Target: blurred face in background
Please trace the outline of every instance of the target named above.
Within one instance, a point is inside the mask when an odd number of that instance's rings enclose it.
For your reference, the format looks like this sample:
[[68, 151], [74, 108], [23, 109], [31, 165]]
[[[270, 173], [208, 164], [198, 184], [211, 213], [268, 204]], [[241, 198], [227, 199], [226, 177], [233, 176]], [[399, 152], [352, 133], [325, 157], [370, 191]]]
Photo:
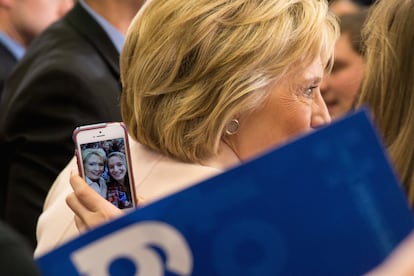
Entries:
[[331, 1], [330, 6], [330, 10], [334, 13], [339, 16], [340, 15], [357, 12], [360, 8], [356, 3], [351, 0], [334, 0], [336, 1]]
[[58, 20], [70, 10], [73, 7], [75, 0], [0, 0], [8, 4], [9, 18], [11, 22], [11, 32], [14, 34], [9, 36], [13, 37], [17, 42], [22, 43], [22, 46], [27, 47], [32, 40], [52, 23]]
[[342, 33], [335, 46], [335, 56], [334, 65], [331, 73], [325, 76], [321, 84], [321, 92], [332, 118], [337, 118], [349, 112], [352, 107], [355, 98], [359, 90], [360, 85], [362, 81], [364, 72], [364, 59], [352, 46], [349, 35], [346, 33]]

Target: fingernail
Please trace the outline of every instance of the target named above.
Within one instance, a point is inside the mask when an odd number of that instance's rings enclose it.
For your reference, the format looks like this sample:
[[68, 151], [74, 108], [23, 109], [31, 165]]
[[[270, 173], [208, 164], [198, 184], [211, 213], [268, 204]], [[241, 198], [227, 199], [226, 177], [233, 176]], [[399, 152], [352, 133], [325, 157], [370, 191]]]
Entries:
[[78, 174], [78, 170], [77, 167], [73, 167], [71, 170], [71, 176], [77, 175]]

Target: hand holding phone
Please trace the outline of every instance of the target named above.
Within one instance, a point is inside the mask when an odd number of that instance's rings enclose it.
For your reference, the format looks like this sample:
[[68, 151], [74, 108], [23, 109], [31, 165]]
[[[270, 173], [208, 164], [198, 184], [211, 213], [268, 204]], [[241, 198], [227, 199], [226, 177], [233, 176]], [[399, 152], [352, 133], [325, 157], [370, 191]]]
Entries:
[[99, 194], [120, 209], [128, 209], [136, 206], [135, 191], [133, 183], [132, 170], [130, 163], [130, 156], [128, 138], [125, 124], [117, 122], [115, 123], [105, 123], [82, 126], [75, 129], [73, 135], [73, 139], [76, 145], [76, 153], [79, 171], [80, 176]]
[[[119, 209], [96, 193], [89, 187], [87, 187], [88, 184], [79, 176], [77, 172], [72, 171], [71, 174], [70, 182], [74, 192], [68, 195], [66, 199], [67, 204], [76, 215], [75, 218], [75, 222], [78, 229], [81, 233], [89, 229], [94, 228], [99, 225], [123, 215], [123, 210]], [[81, 197], [79, 194], [81, 190]]]

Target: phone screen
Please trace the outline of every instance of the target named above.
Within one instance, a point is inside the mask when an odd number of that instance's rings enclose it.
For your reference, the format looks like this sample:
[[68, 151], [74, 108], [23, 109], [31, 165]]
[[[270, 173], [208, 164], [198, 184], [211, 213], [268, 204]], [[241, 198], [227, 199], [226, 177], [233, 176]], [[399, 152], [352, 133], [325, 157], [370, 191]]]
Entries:
[[128, 168], [128, 158], [125, 151], [125, 138], [115, 138], [113, 139], [104, 140], [80, 144], [81, 157], [84, 175], [83, 176], [87, 183], [97, 192], [117, 207], [121, 209], [131, 208], [134, 207], [129, 175]]

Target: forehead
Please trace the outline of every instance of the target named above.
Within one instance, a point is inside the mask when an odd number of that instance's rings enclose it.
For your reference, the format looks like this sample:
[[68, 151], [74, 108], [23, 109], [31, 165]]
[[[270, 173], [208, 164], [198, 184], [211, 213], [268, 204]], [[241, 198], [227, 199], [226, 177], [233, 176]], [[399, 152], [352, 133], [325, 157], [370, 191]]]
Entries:
[[336, 46], [335, 47], [335, 55], [334, 62], [336, 65], [343, 64], [365, 64], [364, 58], [362, 54], [355, 50], [355, 49], [351, 43], [348, 36], [344, 35], [346, 36], [340, 38], [337, 42]]
[[346, 32], [346, 33], [341, 34], [337, 41], [335, 45], [335, 57], [338, 56], [342, 55], [348, 51], [352, 50], [353, 51], [350, 34]]
[[114, 156], [109, 157], [109, 160], [107, 161], [112, 162], [116, 162], [124, 160], [119, 156], [117, 155], [112, 155]]
[[310, 78], [321, 77], [323, 74], [323, 67], [322, 62], [320, 57], [319, 57], [313, 61], [310, 65], [304, 68], [303, 72], [303, 76], [306, 78]]
[[92, 154], [91, 152], [87, 158], [88, 160], [93, 159], [101, 159], [99, 160], [103, 159], [98, 153], [92, 152]]
[[271, 85], [271, 88], [276, 90], [280, 89], [286, 92], [295, 91], [301, 88], [312, 85], [318, 85], [322, 79], [324, 73], [324, 69], [320, 58], [316, 58], [311, 64], [298, 63], [291, 67], [283, 77], [276, 81]]
[[309, 64], [310, 63], [298, 63], [291, 67], [286, 77], [289, 79], [289, 78], [298, 82], [309, 81], [320, 80], [322, 77], [324, 73], [324, 68], [322, 64], [322, 61], [320, 57], [318, 57]]

